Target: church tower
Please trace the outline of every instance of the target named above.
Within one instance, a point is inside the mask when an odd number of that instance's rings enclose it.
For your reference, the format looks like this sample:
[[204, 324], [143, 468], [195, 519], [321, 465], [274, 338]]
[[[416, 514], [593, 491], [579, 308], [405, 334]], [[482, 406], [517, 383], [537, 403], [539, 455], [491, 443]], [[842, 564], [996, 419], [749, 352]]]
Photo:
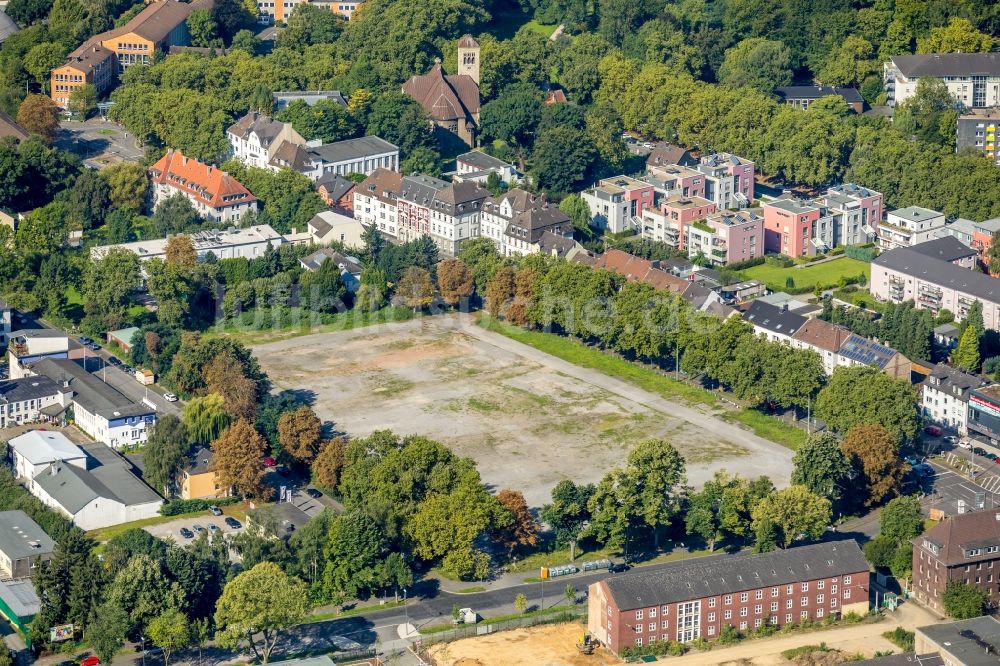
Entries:
[[480, 83], [480, 45], [471, 35], [467, 34], [459, 40], [457, 56], [458, 60], [458, 74], [464, 74], [469, 76], [475, 81], [477, 85]]

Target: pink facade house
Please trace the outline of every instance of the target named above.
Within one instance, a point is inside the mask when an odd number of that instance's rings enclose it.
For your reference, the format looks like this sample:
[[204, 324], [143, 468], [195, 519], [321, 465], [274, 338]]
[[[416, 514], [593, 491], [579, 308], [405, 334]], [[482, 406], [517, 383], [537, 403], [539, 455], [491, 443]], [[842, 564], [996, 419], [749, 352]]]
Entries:
[[717, 153], [702, 157], [697, 170], [707, 176], [706, 182], [705, 197], [715, 202], [719, 209], [744, 209], [752, 203], [754, 195], [754, 184], [755, 166], [753, 162], [729, 153]]
[[768, 252], [779, 253], [794, 257], [812, 255], [816, 253], [812, 242], [812, 233], [816, 223], [820, 217], [821, 209], [811, 203], [789, 198], [768, 202], [763, 205], [765, 247]]
[[716, 265], [725, 265], [748, 260], [763, 255], [765, 246], [764, 221], [761, 208], [732, 212], [724, 211], [708, 215], [704, 220], [692, 222], [686, 229], [688, 258], [692, 258], [701, 254]]
[[680, 195], [673, 195], [661, 201], [658, 210], [646, 210], [643, 215], [642, 236], [653, 240], [667, 243], [679, 249], [684, 249], [688, 225], [697, 220], [703, 219], [716, 211], [715, 203], [700, 197], [687, 197]]

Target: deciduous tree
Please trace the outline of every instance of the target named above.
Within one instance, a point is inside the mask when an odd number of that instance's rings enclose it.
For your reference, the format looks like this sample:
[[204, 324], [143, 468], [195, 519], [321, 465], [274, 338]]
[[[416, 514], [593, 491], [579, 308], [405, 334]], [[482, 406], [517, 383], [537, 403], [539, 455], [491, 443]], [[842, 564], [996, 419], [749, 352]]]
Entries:
[[474, 287], [473, 275], [468, 265], [460, 259], [450, 258], [441, 262], [437, 269], [437, 277], [438, 285], [442, 298], [448, 305], [457, 306], [463, 298], [468, 298], [472, 294]]
[[485, 307], [488, 312], [495, 317], [504, 317], [507, 309], [514, 296], [514, 284], [515, 270], [507, 265], [498, 269], [488, 284], [485, 293]]
[[110, 664], [117, 653], [124, 645], [127, 637], [128, 616], [125, 610], [114, 604], [105, 603], [95, 615], [95, 621], [88, 627], [87, 638], [100, 662]]
[[144, 450], [144, 478], [148, 484], [166, 497], [171, 496], [179, 473], [187, 461], [188, 444], [186, 428], [181, 420], [176, 415], [168, 414], [159, 418], [153, 427]]
[[395, 288], [395, 292], [407, 306], [415, 310], [421, 309], [429, 305], [433, 301], [435, 293], [430, 273], [425, 269], [412, 266], [405, 270]]
[[766, 93], [772, 92], [776, 87], [788, 85], [792, 81], [791, 52], [782, 42], [758, 37], [753, 37], [744, 40], [726, 51], [724, 59], [718, 73], [719, 81], [726, 85], [734, 87], [751, 87]]
[[841, 450], [836, 436], [828, 432], [812, 434], [793, 456], [793, 470], [791, 480], [793, 484], [802, 485], [815, 494], [828, 499], [834, 506], [838, 505], [850, 483], [851, 467]]
[[262, 458], [266, 450], [266, 442], [246, 420], [239, 419], [223, 431], [217, 439], [212, 442], [212, 467], [218, 478], [220, 487], [232, 487], [238, 495], [246, 497], [263, 497], [271, 493], [263, 484], [264, 472]]
[[873, 367], [866, 366], [838, 367], [827, 384], [820, 392], [816, 404], [816, 415], [839, 433], [845, 433], [858, 424], [880, 424], [887, 429], [896, 445], [915, 436], [920, 426], [917, 394], [909, 382], [895, 379]]
[[245, 641], [250, 647], [256, 657], [267, 663], [284, 630], [302, 621], [309, 609], [307, 587], [298, 579], [287, 575], [273, 562], [263, 562], [237, 576], [227, 584], [219, 600], [215, 614], [215, 621], [220, 630], [217, 634], [217, 640], [224, 646], [235, 648]]
[[18, 123], [31, 133], [38, 134], [47, 142], [51, 142], [55, 138], [59, 125], [59, 108], [48, 96], [32, 94], [25, 98], [19, 107], [16, 119]]
[[282, 414], [278, 422], [278, 435], [282, 449], [298, 461], [307, 464], [313, 460], [319, 451], [322, 425], [316, 414], [309, 406], [303, 405], [294, 410], [288, 411]]
[[864, 506], [871, 507], [876, 506], [899, 494], [905, 474], [906, 467], [899, 457], [898, 450], [891, 435], [885, 427], [877, 424], [873, 425], [860, 424], [850, 428], [841, 444], [841, 451], [853, 467], [856, 488], [864, 490]]
[[923, 530], [924, 522], [919, 499], [915, 496], [910, 495], [893, 498], [883, 507], [880, 513], [880, 534], [893, 540], [896, 545], [917, 537]]
[[180, 234], [168, 237], [165, 247], [165, 262], [172, 265], [181, 266], [187, 268], [194, 268], [197, 262], [197, 253], [192, 238], [188, 235]]
[[500, 503], [511, 515], [513, 519], [511, 523], [499, 531], [499, 542], [511, 553], [517, 548], [534, 546], [539, 540], [540, 525], [532, 514], [521, 492], [515, 490], [503, 489], [497, 494], [497, 499]]
[[794, 485], [785, 489], [777, 491], [766, 497], [753, 509], [752, 513], [756, 529], [762, 522], [769, 522], [779, 529], [778, 543], [782, 548], [786, 548], [803, 534], [813, 539], [820, 539], [831, 519], [831, 506], [829, 500], [814, 494], [803, 485]]
[[312, 463], [311, 468], [313, 483], [322, 488], [332, 490], [337, 488], [342, 470], [345, 462], [345, 457], [344, 453], [345, 443], [341, 437], [321, 443], [318, 453]]
[[977, 31], [968, 19], [956, 16], [952, 16], [946, 26], [932, 28], [929, 35], [917, 41], [917, 53], [925, 54], [938, 53], [973, 53], [990, 51], [993, 45], [993, 40], [991, 35]]
[[169, 666], [170, 655], [175, 650], [189, 645], [191, 640], [191, 634], [187, 615], [176, 609], [168, 609], [149, 622], [148, 633], [152, 642], [163, 651], [164, 661], [165, 666]]
[[229, 352], [222, 352], [214, 357], [203, 369], [202, 373], [206, 387], [210, 393], [215, 393], [223, 397], [227, 412], [239, 418], [251, 421], [256, 417], [258, 394], [258, 384], [244, 373], [243, 368]]
[[230, 423], [231, 419], [225, 408], [224, 399], [220, 394], [211, 393], [205, 396], [201, 396], [190, 399], [184, 406], [182, 410], [182, 420], [186, 428], [187, 433], [192, 442], [207, 444], [215, 440]]
[[564, 479], [556, 485], [551, 494], [552, 502], [543, 506], [540, 513], [541, 519], [555, 531], [556, 544], [563, 546], [568, 545], [570, 549], [570, 561], [574, 560], [577, 541], [582, 535], [590, 516], [588, 506], [590, 498], [596, 490], [593, 484], [577, 485], [572, 480]]
[[977, 586], [953, 579], [948, 581], [946, 588], [942, 596], [942, 604], [945, 611], [949, 616], [956, 620], [973, 618], [983, 615], [987, 600], [986, 592]]
[[113, 208], [127, 208], [137, 212], [141, 210], [145, 200], [148, 182], [146, 172], [142, 165], [126, 162], [120, 162], [98, 172], [107, 182], [110, 188], [109, 197]]

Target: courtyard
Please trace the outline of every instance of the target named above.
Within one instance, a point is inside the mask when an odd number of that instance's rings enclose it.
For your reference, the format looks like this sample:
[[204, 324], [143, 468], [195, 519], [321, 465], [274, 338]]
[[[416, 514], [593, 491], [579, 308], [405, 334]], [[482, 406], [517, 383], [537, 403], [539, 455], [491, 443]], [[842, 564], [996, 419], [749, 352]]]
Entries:
[[819, 284], [821, 288], [829, 288], [837, 286], [841, 278], [854, 278], [863, 274], [867, 282], [870, 277], [870, 264], [851, 258], [843, 256], [830, 260], [807, 264], [799, 264], [786, 268], [766, 263], [739, 271], [745, 279], [763, 281], [771, 291], [783, 291], [788, 287], [787, 280], [791, 278], [795, 288], [812, 288]]
[[363, 437], [376, 430], [390, 429], [400, 434], [419, 434], [442, 442], [459, 455], [474, 458], [485, 482], [496, 488], [520, 489], [533, 507], [547, 502], [551, 488], [566, 478], [579, 482], [597, 482], [613, 467], [623, 464], [631, 447], [647, 437], [666, 437], [686, 457], [689, 483], [700, 485], [720, 468], [752, 478], [767, 474], [779, 487], [788, 483], [791, 467], [791, 451], [717, 417], [713, 408], [676, 403], [597, 371], [576, 366], [478, 326], [470, 316], [442, 315], [391, 324], [304, 336], [257, 346], [253, 350], [277, 390], [293, 389], [312, 393], [317, 415], [351, 437]]

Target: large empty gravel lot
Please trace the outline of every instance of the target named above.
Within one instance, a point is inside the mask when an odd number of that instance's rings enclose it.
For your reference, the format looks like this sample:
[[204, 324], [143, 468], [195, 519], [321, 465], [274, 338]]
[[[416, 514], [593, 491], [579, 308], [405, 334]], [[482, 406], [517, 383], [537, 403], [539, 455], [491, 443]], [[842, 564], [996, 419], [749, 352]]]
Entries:
[[254, 352], [278, 389], [302, 389], [314, 392], [318, 416], [355, 438], [379, 429], [390, 429], [402, 434], [420, 434], [443, 442], [459, 455], [475, 458], [486, 483], [521, 490], [534, 507], [547, 501], [551, 488], [565, 477], [580, 482], [596, 482], [611, 468], [622, 463], [631, 447], [645, 437], [667, 436], [687, 459], [689, 482], [698, 486], [720, 467], [750, 477], [767, 474], [780, 486], [789, 482], [791, 452], [698, 408], [672, 403], [661, 397], [595, 371], [578, 367], [476, 326], [468, 316], [435, 316], [394, 324], [300, 337], [256, 346]]

